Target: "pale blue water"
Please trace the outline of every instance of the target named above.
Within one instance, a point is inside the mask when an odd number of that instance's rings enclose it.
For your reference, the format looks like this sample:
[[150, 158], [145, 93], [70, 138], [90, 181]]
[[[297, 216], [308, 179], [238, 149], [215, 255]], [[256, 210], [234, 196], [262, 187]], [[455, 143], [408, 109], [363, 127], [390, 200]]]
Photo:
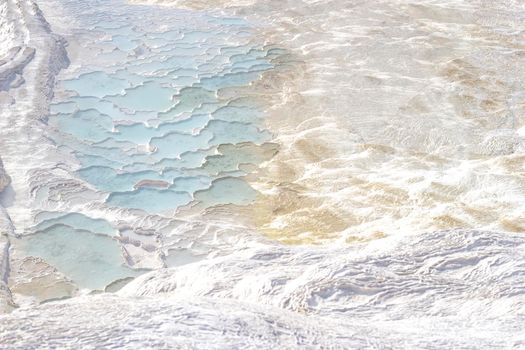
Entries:
[[113, 136], [113, 138], [120, 140], [132, 142], [138, 144], [147, 144], [155, 137], [160, 137], [166, 133], [175, 131], [184, 132], [190, 132], [194, 129], [203, 127], [209, 118], [206, 116], [201, 116], [194, 119], [189, 119], [184, 121], [171, 123], [162, 124], [158, 127], [151, 127], [142, 123], [138, 123], [116, 126], [116, 132]]
[[120, 107], [132, 111], [162, 111], [166, 110], [172, 106], [173, 102], [172, 98], [177, 92], [175, 89], [163, 86], [155, 81], [147, 81], [140, 85], [125, 90], [124, 94], [120, 94], [115, 96], [107, 96], [107, 99], [111, 102]]
[[25, 238], [24, 247], [27, 254], [44, 258], [47, 262], [83, 287], [93, 289], [102, 289], [111, 282], [124, 276], [135, 276], [141, 271], [134, 271], [123, 263], [121, 248], [117, 241], [111, 237], [86, 230], [79, 230], [63, 224], [57, 224]]
[[122, 93], [125, 89], [131, 85], [128, 81], [114, 77], [102, 71], [96, 71], [80, 75], [77, 79], [62, 81], [63, 88], [77, 93], [81, 96], [85, 96], [102, 97], [110, 95], [114, 95]]
[[[263, 126], [263, 112], [258, 108], [259, 102], [246, 97], [241, 100], [220, 99], [219, 89], [233, 87], [247, 87], [260, 78], [262, 71], [273, 69], [272, 59], [283, 53], [277, 49], [253, 44], [248, 38], [254, 24], [239, 18], [222, 18], [205, 13], [143, 6], [130, 6], [118, 0], [63, 0], [64, 7], [73, 17], [80, 46], [68, 74], [57, 82], [55, 99], [50, 108], [48, 135], [63, 155], [72, 155], [79, 166], [70, 174], [98, 195], [83, 196], [81, 191], [74, 201], [88, 208], [103, 205], [108, 215], [99, 211], [96, 218], [68, 209], [68, 196], [64, 196], [63, 210], [39, 212], [35, 217], [36, 226], [33, 233], [23, 239], [27, 254], [41, 257], [82, 287], [101, 289], [114, 280], [140, 273], [123, 258], [122, 240], [144, 240], [140, 226], [123, 226], [119, 215], [128, 212], [146, 217], [177, 217], [177, 210], [188, 205], [203, 209], [223, 204], [246, 205], [256, 200], [257, 194], [242, 177], [247, 173], [239, 169], [242, 164], [257, 164], [265, 159], [247, 148], [221, 155], [217, 148], [222, 145], [248, 144], [259, 145], [271, 140], [272, 136]], [[198, 259], [183, 249], [170, 249], [164, 256], [165, 266], [178, 265]], [[163, 240], [153, 234], [144, 247], [145, 251], [151, 252], [151, 245]], [[48, 191], [44, 188], [38, 191], [38, 200], [45, 202]]]
[[226, 177], [215, 180], [212, 187], [207, 190], [200, 191], [195, 193], [195, 198], [206, 206], [211, 206], [223, 204], [227, 204], [244, 205], [248, 204], [256, 199], [257, 192], [253, 189], [244, 181], [240, 179], [232, 177]]
[[191, 195], [186, 191], [159, 190], [150, 188], [141, 188], [137, 190], [125, 192], [113, 192], [108, 198], [107, 203], [114, 206], [133, 209], [141, 209], [150, 212], [166, 212], [174, 209], [180, 206], [190, 203], [192, 199]]
[[57, 224], [63, 224], [75, 229], [81, 230], [88, 227], [91, 232], [111, 236], [117, 235], [117, 230], [106, 221], [102, 219], [94, 219], [78, 213], [70, 213], [63, 215], [56, 214], [52, 216], [48, 213], [44, 213], [48, 217], [45, 219], [41, 216], [42, 221], [36, 226], [36, 229], [41, 230], [46, 230]]

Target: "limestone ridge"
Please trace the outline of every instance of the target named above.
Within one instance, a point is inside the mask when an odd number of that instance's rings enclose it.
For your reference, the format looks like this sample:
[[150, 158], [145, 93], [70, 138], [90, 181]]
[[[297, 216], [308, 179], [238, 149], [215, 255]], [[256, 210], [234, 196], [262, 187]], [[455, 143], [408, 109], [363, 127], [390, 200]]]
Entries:
[[11, 178], [7, 174], [4, 169], [3, 167], [3, 163], [0, 157], [0, 192], [2, 192], [11, 182]]
[[[12, 224], [6, 211], [0, 204], [0, 313], [8, 311], [13, 308], [13, 305], [10, 291], [7, 285], [8, 269], [8, 257], [9, 241], [7, 235], [13, 231]], [[2, 161], [0, 158], [0, 197], [2, 191], [10, 184], [11, 180], [4, 170]]]
[[[38, 129], [38, 122], [48, 114], [49, 102], [52, 97], [54, 83], [56, 74], [69, 63], [65, 49], [65, 40], [54, 34], [37, 5], [32, 0], [8, 0], [0, 3], [0, 54], [0, 115], [2, 120], [0, 124], [0, 147], [2, 160], [0, 160], [0, 199], [9, 185], [16, 192], [18, 201], [25, 202], [24, 197], [19, 195], [19, 190], [25, 188], [24, 163], [28, 161], [28, 157], [35, 152], [34, 143], [29, 142], [30, 131]], [[0, 201], [0, 314], [11, 310], [15, 307], [7, 282], [9, 274], [9, 251], [10, 247], [9, 236], [14, 234], [14, 225], [4, 205], [4, 201]]]

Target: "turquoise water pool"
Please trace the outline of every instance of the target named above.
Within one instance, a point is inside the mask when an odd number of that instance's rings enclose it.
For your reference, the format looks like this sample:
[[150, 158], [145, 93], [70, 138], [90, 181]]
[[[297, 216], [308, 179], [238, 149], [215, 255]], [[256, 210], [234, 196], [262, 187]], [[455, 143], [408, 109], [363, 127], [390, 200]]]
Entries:
[[[157, 249], [165, 267], [171, 263], [197, 259], [185, 249], [172, 247], [163, 252], [162, 237], [146, 224], [159, 218], [176, 218], [179, 208], [192, 206], [203, 209], [225, 204], [248, 205], [256, 199], [257, 193], [243, 178], [247, 173], [240, 165], [257, 164], [265, 160], [259, 152], [251, 152], [272, 139], [271, 133], [264, 129], [263, 112], [255, 99], [248, 97], [240, 100], [220, 97], [221, 88], [247, 88], [260, 79], [262, 73], [274, 68], [273, 59], [283, 52], [255, 42], [251, 34], [256, 25], [240, 18], [224, 18], [201, 12], [184, 11], [170, 8], [131, 6], [119, 1], [64, 1], [64, 8], [72, 14], [77, 50], [75, 58], [56, 84], [54, 98], [47, 121], [49, 137], [64, 157], [72, 157], [77, 164], [68, 174], [81, 189], [62, 195], [56, 210], [43, 210], [35, 216], [35, 230], [22, 239], [26, 254], [42, 258], [80, 286], [92, 289], [102, 289], [112, 281], [138, 274], [142, 270], [125, 258], [129, 250], [122, 242], [148, 253]], [[56, 182], [39, 187], [37, 197], [44, 204], [51, 188], [57, 192]], [[133, 215], [135, 222], [123, 228], [123, 222], [128, 215]], [[144, 229], [153, 239], [141, 239]], [[96, 215], [77, 211], [92, 210]]]

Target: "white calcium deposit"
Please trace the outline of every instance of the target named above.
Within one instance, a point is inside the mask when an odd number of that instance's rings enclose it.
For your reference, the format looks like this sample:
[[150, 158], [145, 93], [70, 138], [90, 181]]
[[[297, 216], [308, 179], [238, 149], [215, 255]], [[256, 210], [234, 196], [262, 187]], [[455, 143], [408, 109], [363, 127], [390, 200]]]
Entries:
[[176, 268], [156, 271], [139, 277], [115, 295], [84, 296], [61, 302], [51, 302], [35, 308], [17, 310], [0, 319], [0, 339], [11, 344], [10, 349], [24, 349], [42, 346], [53, 348], [83, 347], [162, 348], [302, 348], [396, 348], [425, 349], [520, 348], [525, 346], [525, 337], [521, 331], [525, 313], [523, 282], [525, 278], [524, 250], [525, 239], [519, 235], [469, 231], [443, 231], [398, 242], [386, 242], [346, 248], [294, 248], [259, 244], [244, 248], [232, 255]]
[[3, 0], [0, 11], [0, 157], [0, 297], [0, 349], [341, 349], [525, 349], [525, 86], [525, 5], [524, 1], [432, 0], [359, 1], [347, 0], [249, 0], [223, 1], [175, 0]]

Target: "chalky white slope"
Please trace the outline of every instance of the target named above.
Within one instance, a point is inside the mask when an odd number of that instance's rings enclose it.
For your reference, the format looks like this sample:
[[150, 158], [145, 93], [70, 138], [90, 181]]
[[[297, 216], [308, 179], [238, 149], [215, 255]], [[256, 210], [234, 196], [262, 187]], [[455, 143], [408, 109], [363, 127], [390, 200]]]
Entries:
[[520, 328], [525, 320], [524, 282], [525, 278], [525, 239], [519, 236], [487, 232], [447, 231], [421, 236], [398, 242], [384, 242], [349, 248], [300, 248], [255, 244], [229, 256], [142, 275], [115, 295], [84, 296], [61, 302], [46, 303], [38, 307], [18, 310], [0, 319], [0, 339], [12, 349], [24, 349], [36, 347], [65, 348], [78, 345], [84, 348], [105, 347], [142, 348], [270, 348], [274, 347], [393, 348], [457, 349], [518, 348], [525, 346], [525, 338]]

